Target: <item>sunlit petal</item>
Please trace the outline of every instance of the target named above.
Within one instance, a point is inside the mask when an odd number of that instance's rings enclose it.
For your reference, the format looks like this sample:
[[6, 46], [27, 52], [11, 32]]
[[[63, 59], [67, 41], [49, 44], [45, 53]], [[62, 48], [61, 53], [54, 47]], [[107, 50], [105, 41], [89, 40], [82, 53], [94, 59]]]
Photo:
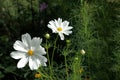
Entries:
[[25, 44], [21, 43], [23, 42], [17, 40], [14, 44], [13, 46], [15, 50], [22, 51], [23, 52], [27, 52], [27, 48], [28, 49]]
[[26, 55], [26, 53], [18, 51], [14, 51], [10, 53], [10, 56], [15, 59], [19, 59], [25, 57]]
[[28, 57], [23, 57], [25, 58], [20, 59], [17, 65], [18, 68], [23, 68], [28, 62]]
[[59, 33], [59, 35], [62, 41], [63, 39], [64, 41], [64, 37], [63, 33]]
[[31, 36], [27, 33], [23, 35], [22, 36], [22, 42], [28, 47], [32, 46], [31, 45]]

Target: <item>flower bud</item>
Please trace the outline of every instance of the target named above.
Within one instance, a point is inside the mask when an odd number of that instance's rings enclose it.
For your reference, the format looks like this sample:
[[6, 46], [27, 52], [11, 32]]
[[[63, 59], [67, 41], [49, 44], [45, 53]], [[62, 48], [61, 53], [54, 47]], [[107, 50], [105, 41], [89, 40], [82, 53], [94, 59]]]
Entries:
[[38, 71], [35, 75], [35, 78], [40, 78], [41, 76], [41, 75]]
[[85, 51], [83, 49], [79, 52], [83, 55], [85, 55]]
[[49, 39], [50, 38], [50, 34], [46, 33], [45, 36], [46, 39]]
[[75, 57], [75, 60], [78, 61], [78, 57]]
[[70, 40], [66, 40], [66, 43], [69, 44], [72, 42]]
[[81, 73], [85, 70], [83, 68], [80, 68], [79, 72]]
[[2, 9], [3, 13], [5, 10], [5, 8], [3, 6]]

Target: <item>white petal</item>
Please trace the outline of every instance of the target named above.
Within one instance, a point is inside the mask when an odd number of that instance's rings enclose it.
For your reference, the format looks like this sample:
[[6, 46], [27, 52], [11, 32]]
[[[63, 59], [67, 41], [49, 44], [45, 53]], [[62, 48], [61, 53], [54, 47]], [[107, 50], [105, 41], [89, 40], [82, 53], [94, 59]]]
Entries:
[[61, 27], [62, 19], [60, 18], [58, 18], [58, 24], [59, 26], [57, 27]]
[[17, 40], [14, 44], [13, 46], [15, 50], [22, 51], [23, 52], [27, 52], [27, 48], [22, 42]]
[[38, 55], [42, 55], [46, 54], [45, 50], [46, 49], [41, 46], [38, 47], [36, 47], [34, 51], [35, 54]]
[[39, 68], [40, 61], [38, 61], [37, 57], [32, 56], [30, 57], [29, 58], [29, 66], [31, 70], [35, 70]]
[[31, 45], [31, 36], [27, 33], [23, 35], [22, 36], [22, 42], [28, 47], [32, 46]]
[[54, 34], [56, 32], [55, 28], [51, 27], [52, 26], [48, 24], [48, 27], [53, 30], [52, 31]]
[[26, 65], [28, 61], [28, 57], [25, 57], [20, 60], [19, 61], [17, 65], [18, 68], [22, 68]]
[[63, 40], [64, 40], [64, 36], [63, 33], [59, 33], [60, 39]]
[[38, 55], [38, 58], [40, 62], [40, 65], [45, 66], [46, 66], [47, 58], [41, 55]]
[[47, 64], [45, 63], [43, 63], [43, 66], [47, 66]]
[[18, 51], [14, 51], [10, 53], [10, 56], [15, 59], [19, 59], [25, 57], [26, 53]]
[[68, 28], [68, 26], [64, 28], [64, 31], [67, 31], [72, 29], [74, 27], [70, 26]]
[[[48, 25], [49, 28], [52, 30], [52, 33], [57, 33], [57, 29], [55, 27], [51, 27], [51, 25]], [[50, 27], [51, 27], [51, 28]]]
[[68, 35], [72, 33], [72, 31], [64, 31], [63, 33], [66, 35]]
[[56, 19], [55, 18], [54, 24], [56, 28], [61, 26], [61, 23], [60, 25]]
[[33, 50], [38, 47], [39, 47], [42, 41], [42, 39], [35, 37], [34, 37], [31, 42], [31, 47]]
[[69, 22], [68, 21], [64, 21], [63, 24], [63, 26], [67, 27], [69, 24]]
[[48, 25], [48, 28], [52, 29], [52, 32], [55, 33], [57, 31], [56, 26], [54, 23], [54, 21], [50, 21]]
[[51, 27], [57, 28], [56, 27], [55, 21], [51, 21], [48, 23], [52, 26]]

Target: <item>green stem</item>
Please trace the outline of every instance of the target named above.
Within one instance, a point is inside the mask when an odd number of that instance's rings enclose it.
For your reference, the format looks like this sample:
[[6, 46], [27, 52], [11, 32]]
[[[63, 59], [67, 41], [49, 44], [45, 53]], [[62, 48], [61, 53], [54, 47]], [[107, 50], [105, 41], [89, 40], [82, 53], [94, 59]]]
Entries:
[[75, 63], [73, 66], [73, 70], [74, 74], [73, 72], [74, 76], [74, 79], [72, 80], [76, 80], [76, 74], [75, 67]]
[[64, 58], [65, 56], [65, 61], [66, 73], [67, 77], [66, 80], [68, 80], [68, 68], [66, 56], [65, 54]]
[[68, 68], [67, 61], [67, 57], [66, 59], [67, 54], [66, 51], [67, 53], [69, 45], [68, 43], [67, 46], [66, 50], [64, 54], [65, 61], [66, 73], [66, 77], [67, 75], [66, 80], [68, 80], [69, 75], [68, 72]]
[[48, 50], [48, 42], [46, 38], [46, 52], [48, 60], [48, 63], [50, 71], [50, 76], [51, 80], [53, 80], [51, 76], [53, 75], [52, 69], [50, 64], [50, 60]]
[[53, 49], [51, 61], [51, 65], [53, 68], [53, 62], [54, 54], [56, 47], [56, 43], [58, 39], [58, 34], [55, 40]]
[[47, 78], [49, 77], [43, 74], [41, 74], [42, 76]]

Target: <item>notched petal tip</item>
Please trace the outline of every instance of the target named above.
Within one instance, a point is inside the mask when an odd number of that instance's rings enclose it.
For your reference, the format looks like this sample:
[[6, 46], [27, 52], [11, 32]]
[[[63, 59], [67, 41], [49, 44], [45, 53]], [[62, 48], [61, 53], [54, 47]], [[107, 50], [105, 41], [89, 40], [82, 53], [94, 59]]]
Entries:
[[60, 20], [61, 22], [62, 18], [61, 19], [59, 16], [58, 21]]
[[31, 37], [29, 33], [26, 33], [21, 36], [22, 40], [24, 38], [30, 38], [31, 40]]

